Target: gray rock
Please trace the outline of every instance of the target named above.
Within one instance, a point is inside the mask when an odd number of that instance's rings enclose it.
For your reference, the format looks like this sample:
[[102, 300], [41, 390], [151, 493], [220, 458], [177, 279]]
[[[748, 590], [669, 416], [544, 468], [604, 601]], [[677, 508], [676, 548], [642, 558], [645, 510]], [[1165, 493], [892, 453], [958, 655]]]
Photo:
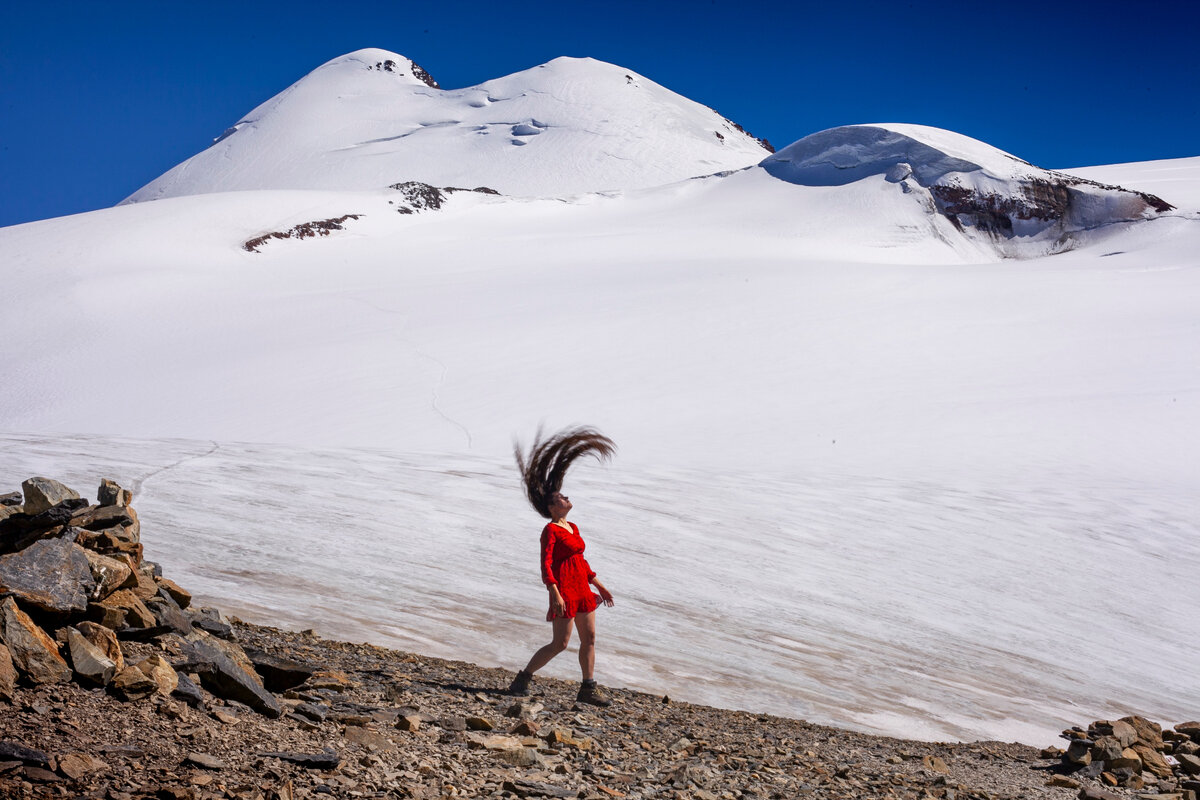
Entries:
[[0, 740], [0, 761], [18, 761], [26, 765], [46, 768], [50, 768], [50, 757], [45, 753], [10, 740]]
[[306, 768], [330, 770], [337, 769], [341, 762], [341, 758], [334, 752], [329, 750], [319, 753], [277, 752], [267, 752], [257, 753], [259, 757], [277, 758]]
[[567, 798], [578, 796], [578, 791], [551, 784], [521, 779], [505, 780], [502, 786], [504, 790], [511, 792], [521, 798], [534, 797]]
[[23, 496], [21, 492], [12, 492], [10, 493], [0, 494], [0, 506], [9, 507], [15, 507], [20, 506], [23, 502]]
[[1112, 736], [1100, 736], [1095, 741], [1091, 749], [1092, 760], [1106, 762], [1121, 758], [1124, 749], [1117, 738]]
[[99, 686], [107, 686], [113, 679], [118, 671], [116, 663], [79, 631], [75, 627], [67, 628], [67, 643], [72, 665], [75, 673], [88, 683]]
[[115, 633], [111, 629], [90, 621], [81, 621], [74, 626], [83, 636], [103, 653], [105, 657], [114, 662], [118, 673], [125, 668], [124, 657]]
[[1093, 742], [1086, 739], [1076, 739], [1071, 741], [1064, 757], [1069, 763], [1086, 766], [1092, 762], [1092, 751]]
[[99, 487], [97, 498], [100, 506], [110, 506], [125, 507], [129, 505], [132, 499], [132, 493], [128, 490], [122, 488], [114, 481], [110, 479], [103, 479]]
[[255, 648], [245, 647], [243, 650], [252, 663], [255, 670], [262, 679], [265, 688], [273, 692], [283, 692], [302, 685], [317, 671], [315, 667], [294, 660], [271, 654]]
[[314, 722], [323, 722], [326, 718], [329, 712], [329, 707], [323, 704], [305, 702], [296, 706], [294, 711]]
[[24, 512], [32, 517], [67, 500], [80, 500], [80, 495], [76, 492], [56, 481], [42, 477], [34, 477], [22, 482], [22, 488], [24, 495]]
[[218, 758], [207, 753], [195, 752], [191, 752], [184, 758], [184, 763], [206, 769], [215, 770], [225, 769], [227, 766], [225, 762]]
[[[262, 684], [249, 661], [236, 645], [199, 632], [193, 632], [185, 641], [185, 664], [181, 666], [181, 671], [194, 671], [200, 676], [202, 685], [214, 694], [227, 700], [235, 700], [270, 718], [277, 718], [283, 715], [283, 709], [279, 702]], [[248, 670], [243, 664], [250, 665]]]
[[145, 605], [152, 613], [158, 626], [166, 628], [182, 636], [188, 636], [192, 630], [191, 622], [168, 595], [168, 599], [157, 597], [145, 601]]
[[22, 611], [11, 597], [6, 597], [0, 604], [0, 636], [9, 649], [14, 664], [20, 673], [36, 684], [61, 683], [69, 681], [72, 674], [71, 669], [59, 653], [56, 643]]
[[182, 701], [195, 708], [204, 708], [205, 702], [201, 690], [188, 676], [182, 672], [177, 671], [177, 686], [175, 690], [172, 694], [172, 697]]
[[0, 557], [0, 591], [10, 592], [24, 603], [51, 613], [83, 612], [87, 607], [88, 597], [95, 585], [89, 561], [83, 548], [66, 540], [38, 540], [20, 552]]
[[514, 766], [525, 767], [541, 766], [545, 764], [545, 760], [536, 749], [529, 747], [518, 747], [509, 749], [492, 751], [494, 758]]

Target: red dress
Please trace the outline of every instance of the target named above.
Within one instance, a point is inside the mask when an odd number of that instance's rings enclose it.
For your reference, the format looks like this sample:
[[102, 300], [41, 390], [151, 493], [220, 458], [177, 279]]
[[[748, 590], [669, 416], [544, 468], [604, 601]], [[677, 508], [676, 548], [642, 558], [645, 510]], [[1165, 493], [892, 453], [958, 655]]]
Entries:
[[[595, 575], [582, 554], [586, 546], [574, 523], [567, 522], [570, 531], [555, 523], [546, 524], [541, 535], [541, 571], [543, 582], [548, 586], [557, 584], [564, 601], [564, 618], [573, 618], [578, 614], [590, 613], [597, 608], [598, 602], [589, 585]], [[552, 607], [547, 614], [547, 621], [554, 619]]]

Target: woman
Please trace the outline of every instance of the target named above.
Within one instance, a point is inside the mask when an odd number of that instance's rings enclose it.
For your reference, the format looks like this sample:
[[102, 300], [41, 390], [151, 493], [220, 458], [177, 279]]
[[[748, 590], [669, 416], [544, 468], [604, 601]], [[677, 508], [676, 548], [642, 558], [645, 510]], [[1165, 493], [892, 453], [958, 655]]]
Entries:
[[579, 632], [579, 660], [583, 679], [577, 701], [607, 707], [611, 702], [594, 681], [595, 610], [599, 602], [589, 586], [594, 586], [601, 602], [610, 607], [614, 604], [612, 595], [596, 577], [583, 555], [585, 545], [577, 526], [565, 520], [573, 506], [561, 490], [566, 471], [577, 458], [588, 453], [606, 461], [615, 450], [614, 442], [590, 428], [577, 428], [563, 431], [542, 441], [540, 430], [534, 441], [526, 461], [519, 445], [514, 449], [526, 496], [535, 510], [550, 521], [541, 533], [541, 576], [550, 596], [547, 620], [553, 623], [553, 640], [533, 654], [525, 669], [517, 674], [509, 689], [513, 695], [527, 695], [533, 674], [569, 646], [573, 629]]

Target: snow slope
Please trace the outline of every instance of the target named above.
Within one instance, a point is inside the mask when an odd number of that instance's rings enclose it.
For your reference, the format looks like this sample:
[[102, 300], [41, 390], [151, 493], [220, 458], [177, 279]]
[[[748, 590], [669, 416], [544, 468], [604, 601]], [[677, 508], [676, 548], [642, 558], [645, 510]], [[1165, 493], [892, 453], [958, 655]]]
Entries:
[[127, 202], [202, 193], [257, 189], [375, 189], [411, 179], [442, 186], [488, 186], [507, 194], [549, 195], [650, 186], [754, 164], [768, 152], [755, 140], [715, 112], [624, 68], [587, 58], [558, 58], [541, 66], [461, 90], [443, 90], [421, 80], [425, 72], [401, 55], [369, 48], [334, 59], [250, 112], [211, 146], [134, 193]]

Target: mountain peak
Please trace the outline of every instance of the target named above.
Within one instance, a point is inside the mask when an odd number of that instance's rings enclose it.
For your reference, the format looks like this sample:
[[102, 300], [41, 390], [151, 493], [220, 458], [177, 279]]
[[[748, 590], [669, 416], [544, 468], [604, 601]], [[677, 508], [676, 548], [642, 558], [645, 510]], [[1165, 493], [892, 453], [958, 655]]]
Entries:
[[767, 153], [762, 144], [716, 112], [620, 66], [590, 58], [561, 57], [529, 69], [462, 89], [442, 90], [423, 68], [400, 54], [369, 47], [332, 59], [246, 115], [207, 149], [164, 174], [128, 198], [132, 202], [190, 194], [261, 189], [371, 190], [413, 180], [438, 186], [488, 186], [506, 194], [560, 196], [596, 191], [644, 188], [753, 165]]
[[333, 59], [318, 67], [318, 71], [345, 65], [416, 80], [432, 88], [441, 88], [426, 70], [407, 57], [382, 48], [363, 48]]

